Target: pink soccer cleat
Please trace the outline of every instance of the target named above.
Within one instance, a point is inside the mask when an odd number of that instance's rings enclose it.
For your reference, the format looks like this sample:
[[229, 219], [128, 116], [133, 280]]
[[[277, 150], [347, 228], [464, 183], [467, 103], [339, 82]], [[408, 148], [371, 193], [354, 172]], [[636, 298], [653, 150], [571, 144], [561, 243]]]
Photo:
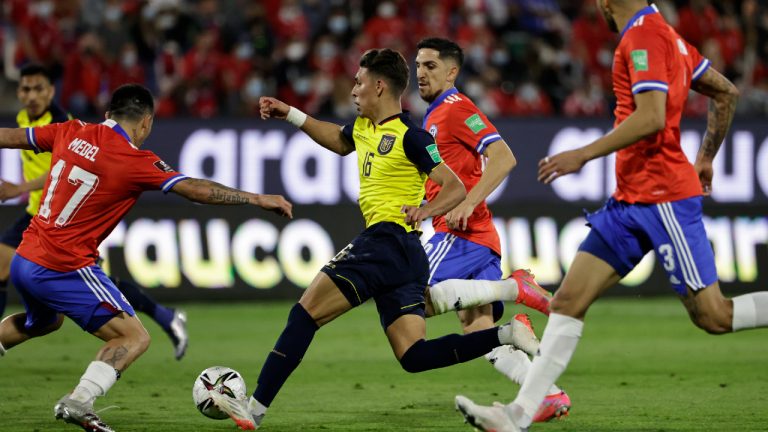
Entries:
[[560, 392], [546, 396], [546, 397], [540, 406], [533, 419], [533, 422], [545, 422], [568, 415], [571, 405], [570, 397], [563, 391]]
[[518, 288], [518, 296], [514, 303], [526, 305], [525, 306], [536, 310], [548, 316], [550, 312], [549, 307], [552, 296], [552, 294], [537, 284], [532, 273], [529, 270], [519, 269], [513, 272], [509, 277], [516, 281]]

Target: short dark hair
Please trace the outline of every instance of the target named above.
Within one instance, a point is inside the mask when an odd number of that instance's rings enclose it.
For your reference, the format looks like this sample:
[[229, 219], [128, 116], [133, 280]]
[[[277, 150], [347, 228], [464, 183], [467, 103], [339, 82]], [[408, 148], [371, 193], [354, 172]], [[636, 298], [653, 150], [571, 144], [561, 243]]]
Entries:
[[135, 121], [139, 120], [146, 115], [153, 115], [154, 111], [154, 100], [150, 91], [142, 85], [136, 84], [125, 84], [116, 89], [112, 94], [108, 109], [111, 118], [117, 118]]
[[442, 59], [449, 58], [454, 60], [460, 68], [463, 65], [464, 57], [463, 51], [457, 43], [447, 39], [435, 37], [422, 39], [417, 45], [417, 50], [424, 49], [433, 49], [439, 53], [439, 58]]
[[360, 68], [367, 68], [369, 72], [385, 79], [392, 88], [392, 92], [398, 97], [404, 92], [407, 87], [409, 78], [409, 68], [403, 56], [397, 51], [389, 49], [372, 49], [365, 52], [361, 58], [359, 64]]
[[39, 64], [35, 63], [30, 63], [23, 66], [20, 70], [20, 77], [39, 75], [41, 75], [47, 79], [49, 83], [53, 83], [53, 78], [51, 72], [45, 67]]

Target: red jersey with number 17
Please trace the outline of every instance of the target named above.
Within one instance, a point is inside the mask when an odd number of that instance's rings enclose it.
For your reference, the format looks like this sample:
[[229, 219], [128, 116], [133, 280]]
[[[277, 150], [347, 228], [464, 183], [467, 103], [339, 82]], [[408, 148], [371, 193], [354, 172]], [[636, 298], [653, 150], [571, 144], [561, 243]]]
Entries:
[[[497, 130], [467, 96], [460, 94], [456, 88], [451, 88], [439, 96], [430, 104], [423, 122], [423, 128], [432, 134], [437, 144], [443, 161], [457, 174], [469, 192], [479, 181], [482, 174], [482, 155], [488, 145], [501, 139]], [[489, 248], [501, 256], [500, 240], [492, 219], [492, 215], [484, 200], [475, 209], [468, 221], [466, 230], [450, 230], [447, 226], [444, 216], [433, 217], [433, 226], [436, 232], [446, 232]], [[429, 179], [426, 184], [427, 201], [431, 201], [440, 192], [440, 186]]]
[[701, 184], [693, 167], [681, 149], [680, 140], [680, 122], [684, 106], [692, 83], [703, 75], [710, 63], [692, 46], [685, 41], [668, 25], [655, 6], [649, 6], [637, 12], [621, 33], [621, 40], [615, 52], [613, 68], [613, 86], [617, 101], [615, 127], [635, 111], [634, 95], [646, 91], [661, 91], [667, 93], [665, 126], [662, 130], [618, 151], [616, 155], [616, 172], [617, 188], [614, 194], [615, 199], [631, 203], [657, 203], [679, 200], [702, 194]]
[[67, 272], [95, 264], [98, 257], [97, 247], [130, 209], [144, 190], [160, 189], [167, 193], [175, 184], [187, 177], [173, 170], [151, 151], [140, 150], [131, 143], [128, 135], [114, 120], [108, 120], [100, 124], [90, 124], [75, 120], [27, 129], [27, 141], [36, 152], [46, 151], [52, 153], [51, 169], [42, 194], [42, 201], [38, 212], [25, 232], [16, 253], [33, 262], [54, 271]]

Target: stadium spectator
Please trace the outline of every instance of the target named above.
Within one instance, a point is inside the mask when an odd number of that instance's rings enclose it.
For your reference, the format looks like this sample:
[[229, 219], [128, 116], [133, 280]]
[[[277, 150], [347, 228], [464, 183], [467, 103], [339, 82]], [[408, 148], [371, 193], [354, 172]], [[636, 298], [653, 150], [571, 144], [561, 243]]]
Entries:
[[[452, 37], [466, 47], [467, 61], [464, 80], [481, 77], [488, 65], [500, 69], [501, 76], [494, 85], [484, 78], [486, 95], [498, 109], [498, 115], [505, 115], [516, 102], [496, 99], [510, 98], [514, 89], [530, 81], [545, 93], [552, 109], [535, 110], [533, 115], [565, 114], [565, 100], [599, 76], [606, 105], [611, 105], [611, 68], [616, 38], [600, 25], [594, 1], [534, 0], [495, 1], [429, 0], [413, 3], [397, 0], [366, 2], [359, 0], [264, 1], [255, 2], [200, 0], [102, 0], [8, 0], [1, 12], [6, 29], [0, 37], [15, 53], [11, 67], [6, 67], [8, 80], [17, 80], [17, 68], [35, 59], [52, 68], [58, 85], [67, 84], [67, 77], [87, 75], [104, 88], [99, 92], [81, 89], [72, 109], [94, 114], [100, 111], [98, 95], [94, 104], [92, 93], [100, 93], [101, 105], [113, 83], [109, 76], [122, 48], [131, 41], [136, 47], [140, 67], [144, 69], [144, 82], [160, 96], [158, 116], [254, 115], [243, 95], [249, 73], [244, 57], [232, 73], [228, 73], [232, 57], [249, 50], [239, 45], [250, 42], [250, 67], [276, 83], [280, 91], [306, 109], [318, 109], [319, 115], [331, 115], [336, 111], [326, 90], [315, 94], [305, 83], [336, 81], [337, 71], [328, 76], [328, 67], [337, 61], [317, 61], [318, 53], [332, 52], [327, 41], [331, 40], [347, 74], [354, 73], [359, 54], [375, 46], [388, 46], [412, 56], [412, 45], [426, 36]], [[657, 5], [669, 22], [701, 50], [714, 39], [725, 63], [724, 73], [745, 90], [739, 109], [741, 115], [764, 113], [767, 50], [766, 5], [754, 0], [715, 2], [708, 0], [657, 0]], [[210, 50], [211, 58], [220, 58], [219, 66], [224, 73], [215, 80], [186, 75], [168, 82], [179, 71], [169, 70], [168, 46], [174, 46], [175, 55], [184, 58], [199, 49], [199, 34], [211, 32], [217, 35]], [[89, 72], [63, 70], [82, 65], [64, 54], [75, 51], [84, 34], [98, 35], [104, 65]], [[291, 53], [301, 53], [302, 68], [285, 67], [289, 46]], [[413, 87], [403, 100], [417, 102], [407, 108], [424, 111]], [[0, 102], [13, 100], [12, 85], [0, 85], [7, 93], [0, 95]], [[296, 78], [301, 86], [293, 90], [286, 85]], [[69, 81], [61, 96], [66, 98], [73, 81]], [[596, 110], [587, 110], [583, 115], [600, 115]]]

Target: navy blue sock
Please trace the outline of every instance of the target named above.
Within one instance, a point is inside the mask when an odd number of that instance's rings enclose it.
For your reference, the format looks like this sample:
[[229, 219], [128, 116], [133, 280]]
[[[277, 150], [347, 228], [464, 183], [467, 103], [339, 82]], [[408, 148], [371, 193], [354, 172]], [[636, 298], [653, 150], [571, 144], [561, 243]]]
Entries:
[[253, 394], [253, 398], [265, 406], [269, 407], [284, 383], [299, 364], [307, 350], [315, 334], [319, 327], [303, 306], [297, 303], [291, 308], [286, 326], [264, 364], [258, 379], [258, 384]]
[[7, 302], [7, 290], [8, 280], [0, 280], [0, 319], [4, 316], [5, 311]]
[[428, 341], [420, 340], [410, 347], [400, 359], [401, 366], [408, 372], [414, 373], [444, 367], [474, 359], [483, 355], [500, 345], [498, 337], [498, 327], [462, 335], [452, 334]]
[[133, 282], [116, 278], [111, 278], [116, 285], [136, 311], [144, 313], [148, 315], [162, 327], [166, 332], [170, 332], [170, 325], [174, 315], [174, 311], [159, 304], [145, 293], [143, 289]]

